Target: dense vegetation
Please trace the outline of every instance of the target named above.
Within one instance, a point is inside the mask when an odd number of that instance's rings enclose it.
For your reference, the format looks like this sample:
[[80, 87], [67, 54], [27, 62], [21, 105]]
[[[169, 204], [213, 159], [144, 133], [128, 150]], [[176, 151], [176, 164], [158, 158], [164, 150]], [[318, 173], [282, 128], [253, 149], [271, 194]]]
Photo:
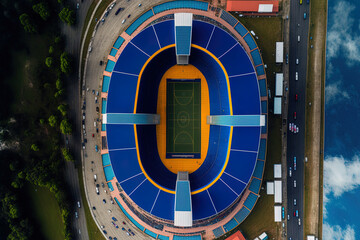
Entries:
[[64, 239], [72, 239], [71, 220], [73, 215], [71, 211], [69, 195], [64, 180], [64, 161], [73, 161], [71, 154], [63, 145], [62, 134], [71, 134], [72, 130], [71, 124], [67, 117], [67, 106], [64, 100], [64, 79], [71, 70], [71, 56], [64, 51], [64, 40], [60, 34], [60, 20], [72, 25], [75, 21], [74, 11], [63, 1], [51, 0], [47, 1], [37, 0], [1, 0], [0, 5], [0, 50], [1, 54], [0, 75], [0, 99], [1, 103], [0, 114], [0, 225], [1, 239], [17, 240], [38, 239], [43, 238], [36, 223], [32, 217], [31, 209], [28, 209], [26, 191], [23, 191], [25, 181], [35, 185], [45, 187], [53, 193], [60, 207], [64, 226]]

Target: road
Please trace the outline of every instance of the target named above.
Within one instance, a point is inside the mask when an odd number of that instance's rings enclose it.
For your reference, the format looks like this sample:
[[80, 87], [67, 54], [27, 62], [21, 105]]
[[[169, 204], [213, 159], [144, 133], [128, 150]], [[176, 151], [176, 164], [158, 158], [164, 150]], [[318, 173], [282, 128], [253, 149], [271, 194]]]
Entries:
[[[83, 162], [85, 186], [87, 196], [90, 210], [98, 227], [103, 226], [107, 237], [111, 236], [120, 239], [125, 239], [129, 238], [126, 234], [126, 232], [121, 230], [123, 226], [122, 222], [124, 221], [126, 229], [130, 229], [136, 234], [130, 239], [152, 239], [143, 233], [129, 221], [127, 217], [122, 212], [117, 204], [111, 204], [111, 199], [108, 188], [106, 184], [102, 188], [102, 183], [106, 183], [100, 153], [95, 153], [95, 145], [101, 146], [101, 138], [100, 134], [101, 128], [101, 123], [96, 120], [101, 117], [96, 111], [96, 107], [100, 107], [101, 101], [101, 96], [98, 96], [98, 103], [95, 102], [96, 92], [101, 92], [100, 85], [103, 75], [107, 58], [112, 46], [118, 37], [131, 23], [136, 17], [154, 5], [164, 0], [140, 1], [117, 0], [115, 6], [110, 12], [104, 23], [99, 23], [94, 36], [91, 41], [92, 50], [87, 57], [84, 79], [85, 83], [85, 89], [89, 88], [89, 91], [85, 91], [85, 95], [83, 99], [86, 101], [85, 122], [85, 126], [87, 142], [83, 154]], [[112, 217], [116, 217], [119, 228], [115, 228], [112, 223]], [[116, 17], [115, 13], [119, 7], [125, 8]], [[97, 195], [95, 189], [97, 184], [99, 184], [99, 195]], [[99, 64], [101, 59], [104, 63], [101, 67]], [[125, 24], [120, 23], [126, 18]], [[95, 173], [97, 179], [95, 183], [94, 178]], [[142, 7], [137, 6], [141, 1]], [[89, 34], [93, 33], [91, 28]], [[95, 131], [98, 127], [99, 132]], [[103, 200], [107, 201], [104, 204]], [[96, 126], [94, 128], [94, 121]], [[131, 14], [130, 18], [127, 17]]]
[[[287, 123], [294, 123], [299, 129], [299, 133], [294, 133], [288, 130], [287, 141], [287, 171], [288, 175], [287, 182], [287, 198], [288, 206], [287, 213], [289, 218], [287, 226], [287, 239], [300, 240], [304, 239], [303, 221], [304, 197], [304, 167], [305, 111], [306, 82], [307, 62], [308, 39], [309, 23], [308, 17], [309, 15], [309, 4], [304, 0], [302, 4], [299, 3], [300, 0], [292, 0], [290, 3], [290, 23], [289, 62], [289, 80], [288, 119]], [[294, 157], [296, 157], [296, 171], [294, 167]], [[292, 171], [292, 176], [290, 177], [289, 168], [291, 167]], [[293, 216], [298, 209], [298, 217]], [[296, 80], [296, 71], [298, 74], [298, 80]], [[304, 19], [304, 13], [306, 13], [306, 19]], [[294, 99], [297, 93], [298, 99]], [[296, 120], [293, 113], [296, 112]], [[296, 188], [294, 182], [296, 180]], [[296, 198], [296, 206], [294, 201]], [[299, 218], [301, 222], [299, 226]]]
[[[73, 58], [73, 72], [70, 76], [66, 78], [66, 82], [67, 102], [69, 106], [68, 116], [73, 124], [73, 135], [68, 136], [68, 145], [75, 158], [75, 164], [71, 162], [66, 162], [65, 173], [65, 178], [70, 188], [71, 196], [74, 201], [73, 206], [75, 211], [77, 211], [80, 218], [76, 219], [74, 214], [74, 226], [75, 239], [87, 240], [89, 239], [86, 222], [85, 214], [83, 206], [85, 199], [81, 199], [81, 195], [78, 175], [77, 166], [81, 166], [80, 161], [81, 143], [80, 128], [81, 128], [79, 96], [80, 94], [78, 74], [78, 66], [80, 51], [81, 35], [86, 15], [92, 1], [90, 0], [85, 0], [80, 3], [79, 9], [76, 10], [76, 24], [73, 26], [69, 26], [65, 24], [62, 25], [62, 32], [65, 37], [66, 44], [65, 45], [65, 51], [69, 53]], [[69, 5], [74, 7], [76, 9], [77, 0], [70, 0]], [[80, 201], [81, 208], [77, 208], [77, 201]]]

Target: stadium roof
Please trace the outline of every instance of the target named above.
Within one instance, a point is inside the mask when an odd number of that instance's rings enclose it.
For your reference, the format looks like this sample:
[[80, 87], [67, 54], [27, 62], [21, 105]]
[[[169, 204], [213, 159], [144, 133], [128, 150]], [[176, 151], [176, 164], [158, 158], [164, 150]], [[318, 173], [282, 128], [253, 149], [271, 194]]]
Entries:
[[230, 11], [249, 12], [272, 13], [280, 11], [279, 10], [279, 4], [278, 0], [262, 1], [249, 1], [237, 0], [228, 0], [227, 3], [226, 11]]

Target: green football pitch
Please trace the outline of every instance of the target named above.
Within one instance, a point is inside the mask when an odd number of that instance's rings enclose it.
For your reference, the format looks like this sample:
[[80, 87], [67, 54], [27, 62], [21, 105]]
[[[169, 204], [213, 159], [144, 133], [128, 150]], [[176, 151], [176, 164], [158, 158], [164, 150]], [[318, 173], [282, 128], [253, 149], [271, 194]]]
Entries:
[[201, 86], [200, 79], [185, 80], [181, 79], [167, 79], [166, 122], [166, 151], [167, 158], [179, 158], [183, 157], [190, 158], [200, 158], [201, 146]]

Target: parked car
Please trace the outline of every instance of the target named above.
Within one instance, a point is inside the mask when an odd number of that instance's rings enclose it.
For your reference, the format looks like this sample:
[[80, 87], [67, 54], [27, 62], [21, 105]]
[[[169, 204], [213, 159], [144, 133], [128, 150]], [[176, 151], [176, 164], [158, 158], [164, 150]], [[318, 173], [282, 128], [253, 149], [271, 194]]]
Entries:
[[120, 8], [122, 7], [118, 8], [116, 12], [115, 11], [115, 15], [117, 15], [125, 8]]
[[75, 211], [75, 216], [77, 220], [78, 218], [78, 213], [79, 212]]
[[78, 208], [80, 208], [81, 207], [80, 202], [79, 200], [77, 203]]
[[296, 157], [294, 155], [294, 172], [296, 169]]
[[293, 168], [289, 167], [289, 177], [292, 177], [292, 169]]
[[294, 201], [294, 206], [296, 206], [296, 202], [297, 203], [295, 198]]
[[118, 220], [114, 217], [112, 217], [113, 222], [114, 221], [116, 221]]
[[306, 12], [304, 12], [304, 19], [305, 21], [307, 14], [306, 16]]
[[103, 198], [103, 203], [106, 204], [106, 200], [104, 199]]

